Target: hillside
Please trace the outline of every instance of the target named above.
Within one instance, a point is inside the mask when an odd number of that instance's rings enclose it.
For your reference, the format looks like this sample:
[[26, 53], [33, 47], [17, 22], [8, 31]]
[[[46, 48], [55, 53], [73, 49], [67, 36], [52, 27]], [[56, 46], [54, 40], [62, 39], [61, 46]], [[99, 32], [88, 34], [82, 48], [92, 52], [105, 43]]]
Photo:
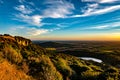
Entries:
[[21, 37], [17, 36], [4, 35], [0, 35], [0, 80], [2, 79], [3, 80], [119, 80], [120, 78], [120, 70], [112, 66], [108, 65], [107, 65], [104, 63], [99, 63], [91, 61], [86, 61], [73, 56], [61, 53], [49, 53], [43, 48], [36, 44], [32, 44], [31, 40]]
[[40, 44], [39, 45], [45, 48], [49, 48], [54, 47], [54, 48], [61, 47], [69, 47], [73, 45], [67, 44], [63, 43], [65, 44], [62, 43], [54, 42], [51, 41], [45, 42], [40, 43], [39, 41], [32, 41], [36, 44]]

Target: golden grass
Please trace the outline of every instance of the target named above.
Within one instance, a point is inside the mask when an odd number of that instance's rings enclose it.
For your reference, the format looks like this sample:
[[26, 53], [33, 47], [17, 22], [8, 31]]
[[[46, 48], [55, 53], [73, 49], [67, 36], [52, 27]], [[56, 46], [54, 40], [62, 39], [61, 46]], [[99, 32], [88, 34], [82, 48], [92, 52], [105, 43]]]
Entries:
[[0, 36], [0, 38], [4, 38], [8, 39], [15, 40], [15, 38], [11, 36]]
[[31, 80], [29, 76], [26, 75], [26, 74], [19, 70], [17, 70], [15, 66], [10, 64], [6, 61], [4, 59], [4, 61], [0, 63], [0, 80]]
[[50, 50], [53, 51], [57, 49], [55, 48], [46, 48], [46, 50]]

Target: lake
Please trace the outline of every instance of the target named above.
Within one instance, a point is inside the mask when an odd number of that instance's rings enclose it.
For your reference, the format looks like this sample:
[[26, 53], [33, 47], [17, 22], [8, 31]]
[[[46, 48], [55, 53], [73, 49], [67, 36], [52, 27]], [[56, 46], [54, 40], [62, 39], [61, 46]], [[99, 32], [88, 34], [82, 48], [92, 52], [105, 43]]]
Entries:
[[103, 61], [99, 59], [91, 57], [78, 57], [81, 59], [86, 60], [90, 60], [100, 63], [104, 62]]

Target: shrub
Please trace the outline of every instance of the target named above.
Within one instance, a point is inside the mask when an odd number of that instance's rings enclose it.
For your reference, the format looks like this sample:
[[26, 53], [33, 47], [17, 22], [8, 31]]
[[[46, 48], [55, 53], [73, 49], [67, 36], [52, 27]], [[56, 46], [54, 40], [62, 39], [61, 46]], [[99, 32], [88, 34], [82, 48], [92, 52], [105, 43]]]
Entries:
[[87, 71], [82, 73], [82, 77], [89, 80], [89, 79], [91, 80], [93, 80], [91, 79], [96, 80], [97, 76], [101, 73], [99, 72], [91, 71]]
[[65, 60], [61, 58], [60, 58], [56, 61], [54, 61], [55, 64], [57, 69], [63, 76], [65, 80], [69, 78], [73, 75], [74, 72], [67, 63], [66, 60]]
[[50, 59], [50, 58], [44, 55], [40, 57], [40, 61], [38, 62], [33, 61], [35, 62], [31, 62], [30, 66], [29, 64], [30, 68], [30, 75], [33, 75], [35, 79], [36, 78], [38, 80], [63, 80], [62, 77], [62, 75], [58, 72], [53, 64]]
[[118, 71], [115, 67], [111, 67], [109, 68], [104, 72], [109, 73], [118, 73]]
[[12, 48], [10, 47], [5, 47], [3, 50], [3, 54], [5, 58], [6, 58], [13, 63], [17, 63], [17, 64], [21, 62], [22, 60], [22, 55], [18, 52]]

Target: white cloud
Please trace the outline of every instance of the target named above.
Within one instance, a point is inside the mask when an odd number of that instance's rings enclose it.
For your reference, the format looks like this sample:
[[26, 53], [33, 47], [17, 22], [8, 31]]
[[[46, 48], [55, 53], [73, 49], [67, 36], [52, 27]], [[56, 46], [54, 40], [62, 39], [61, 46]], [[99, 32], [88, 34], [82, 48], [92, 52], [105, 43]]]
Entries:
[[66, 15], [72, 14], [72, 10], [74, 10], [74, 5], [68, 2], [64, 1], [49, 1], [45, 3], [50, 5], [48, 6], [47, 7], [44, 11], [43, 9], [43, 15], [44, 17], [57, 18], [64, 18], [68, 16]]
[[81, 13], [82, 12], [84, 13], [82, 14], [73, 15], [72, 17], [85, 17], [95, 15], [99, 15], [104, 14], [115, 11], [120, 9], [120, 5], [106, 6], [101, 5], [104, 3], [111, 3], [120, 2], [120, 0], [82, 0], [82, 2], [93, 2], [86, 5], [88, 6], [85, 6], [85, 7], [81, 9]]
[[113, 3], [118, 1], [120, 0], [100, 0], [99, 3]]
[[24, 5], [20, 5], [14, 8], [24, 14], [29, 14], [33, 12], [34, 10], [29, 8], [29, 7]]
[[21, 3], [24, 3], [26, 1], [24, 0], [17, 0]]
[[41, 20], [42, 22], [42, 16], [38, 15], [35, 15], [31, 17], [32, 20], [35, 25], [41, 26], [42, 25]]
[[[95, 8], [96, 9], [92, 8], [88, 8], [87, 10], [84, 10], [84, 13], [80, 15], [74, 15], [70, 17], [83, 17], [95, 15], [99, 15], [104, 14], [115, 11], [120, 9], [120, 5], [114, 5], [116, 6], [112, 6], [104, 8], [99, 9]], [[90, 9], [92, 10], [89, 10]]]
[[58, 27], [48, 30], [51, 31], [51, 32], [57, 30], [62, 29], [59, 27]]
[[85, 13], [88, 15], [99, 14], [97, 15], [101, 14], [104, 14], [110, 12], [114, 12], [112, 11], [119, 10], [120, 9], [120, 5], [116, 5], [116, 6], [107, 7], [103, 9], [101, 9], [95, 10], [89, 13]]
[[27, 3], [26, 4], [32, 5], [30, 6], [35, 6], [35, 4], [29, 0], [30, 1], [22, 0], [18, 0], [19, 3], [23, 4]]
[[99, 6], [100, 5], [96, 3], [94, 4], [89, 4], [86, 6], [84, 6], [86, 7], [82, 9], [81, 12], [83, 12], [85, 14], [89, 14], [91, 12], [95, 11]]
[[21, 33], [22, 36], [27, 36], [25, 35], [31, 36], [35, 36], [47, 33], [50, 31], [46, 29], [39, 29], [32, 27], [18, 26], [16, 27], [12, 27], [11, 29], [12, 33], [16, 33], [17, 34]]
[[27, 33], [33, 36], [35, 36], [47, 33], [49, 30], [45, 29], [41, 29], [32, 28], [28, 29], [28, 32]]
[[118, 0], [82, 0], [82, 2], [91, 2], [104, 3], [112, 3], [120, 1]]
[[28, 16], [29, 15], [19, 14], [15, 16], [19, 19], [17, 20], [19, 20], [23, 22], [25, 22], [32, 25], [37, 26], [42, 26], [44, 24], [40, 21], [42, 21], [42, 16], [38, 15]]
[[80, 0], [83, 2], [98, 2], [100, 0]]
[[106, 23], [98, 25], [93, 27], [89, 27], [88, 29], [111, 29], [112, 28], [119, 29], [120, 25], [120, 22], [111, 22], [113, 23], [108, 23], [104, 24]]
[[[68, 16], [66, 15], [72, 14], [72, 10], [74, 10], [74, 5], [72, 3], [65, 1], [60, 0], [62, 1], [49, 0], [51, 1], [47, 1], [44, 3], [46, 6], [47, 7], [43, 10], [41, 15], [39, 14], [33, 14], [35, 15], [31, 14], [34, 10], [29, 7], [30, 6], [24, 5], [20, 5], [14, 8], [19, 11], [21, 12], [19, 14], [15, 14], [15, 16], [17, 17], [16, 21], [17, 20], [30, 24], [31, 24], [35, 26], [41, 26], [45, 24], [46, 24], [48, 23], [44, 23], [43, 24], [42, 19], [47, 18], [64, 18]], [[19, 2], [24, 3], [22, 2], [27, 2], [24, 0], [19, 0]]]
[[102, 29], [109, 28], [109, 25], [104, 25], [100, 26], [92, 27], [89, 29]]
[[118, 22], [110, 23], [110, 26], [117, 27], [119, 27], [120, 29], [120, 21]]

